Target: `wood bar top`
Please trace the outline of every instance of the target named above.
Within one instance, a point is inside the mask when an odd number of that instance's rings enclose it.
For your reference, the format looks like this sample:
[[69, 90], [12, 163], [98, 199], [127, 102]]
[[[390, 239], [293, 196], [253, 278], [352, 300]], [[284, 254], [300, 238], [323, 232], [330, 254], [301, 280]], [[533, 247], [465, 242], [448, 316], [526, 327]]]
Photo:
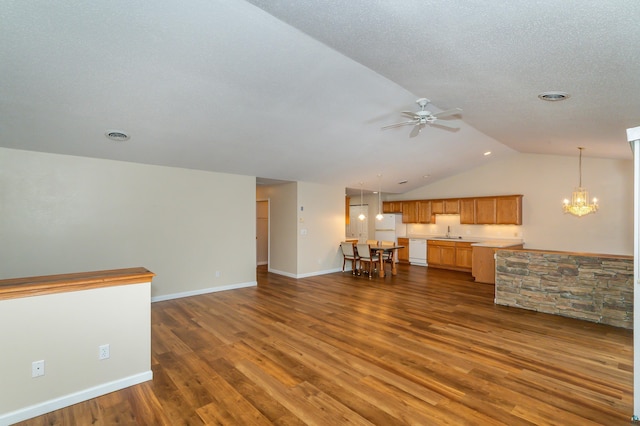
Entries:
[[0, 300], [75, 291], [114, 286], [150, 282], [155, 274], [142, 267], [86, 272], [8, 279], [0, 280]]

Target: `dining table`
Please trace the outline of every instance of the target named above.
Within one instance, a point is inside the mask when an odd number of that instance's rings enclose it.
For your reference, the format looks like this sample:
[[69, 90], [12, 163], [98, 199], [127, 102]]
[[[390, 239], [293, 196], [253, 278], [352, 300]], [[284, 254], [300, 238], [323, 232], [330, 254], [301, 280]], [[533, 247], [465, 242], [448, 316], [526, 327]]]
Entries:
[[[383, 256], [384, 252], [394, 254], [394, 262], [391, 263], [391, 272], [393, 276], [397, 275], [397, 271], [395, 259], [397, 258], [397, 250], [405, 248], [405, 246], [397, 245], [370, 245], [370, 251], [374, 251], [378, 253], [379, 261], [379, 276], [384, 279], [385, 275], [385, 270]], [[396, 253], [393, 252], [396, 251]]]

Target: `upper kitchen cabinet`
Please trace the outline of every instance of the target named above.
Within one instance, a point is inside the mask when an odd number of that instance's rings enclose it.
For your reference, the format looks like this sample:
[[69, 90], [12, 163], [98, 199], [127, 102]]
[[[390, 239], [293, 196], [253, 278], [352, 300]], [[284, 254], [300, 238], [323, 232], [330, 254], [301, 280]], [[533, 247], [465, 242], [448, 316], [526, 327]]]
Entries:
[[509, 224], [522, 225], [522, 195], [515, 195], [513, 196], [498, 197], [496, 200], [496, 224]]
[[420, 200], [416, 201], [402, 201], [402, 223], [431, 223], [431, 202], [427, 200]]
[[382, 207], [383, 213], [402, 213], [403, 211], [403, 203], [399, 201], [395, 202], [391, 201], [386, 201], [382, 203]]
[[511, 196], [485, 197], [475, 199], [475, 224], [493, 224], [522, 225], [522, 195], [513, 195]]
[[443, 200], [431, 200], [431, 212], [433, 215], [438, 214], [459, 214], [459, 199], [445, 199]]
[[416, 202], [417, 206], [418, 216], [418, 223], [431, 223], [431, 217], [432, 213], [431, 206], [431, 201], [423, 200]]
[[403, 201], [402, 204], [402, 223], [418, 223], [418, 207], [416, 201]]
[[475, 224], [496, 224], [496, 197], [486, 197], [484, 198], [479, 198], [475, 199]]
[[460, 224], [476, 224], [475, 207], [475, 200], [471, 198], [472, 199], [460, 199], [459, 208], [460, 206]]

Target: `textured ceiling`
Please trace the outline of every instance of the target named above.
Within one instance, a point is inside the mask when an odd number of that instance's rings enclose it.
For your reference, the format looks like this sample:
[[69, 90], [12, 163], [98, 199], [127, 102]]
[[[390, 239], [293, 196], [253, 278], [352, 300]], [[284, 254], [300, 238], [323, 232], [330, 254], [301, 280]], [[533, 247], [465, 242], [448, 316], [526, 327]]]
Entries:
[[[23, 0], [0, 2], [0, 146], [14, 148], [250, 175], [275, 180], [299, 180], [358, 188], [377, 189], [379, 173], [385, 192], [403, 192], [456, 173], [519, 152], [577, 156], [577, 146], [586, 146], [584, 156], [631, 159], [624, 130], [640, 125], [640, 24], [640, 2], [635, 0], [585, 1], [491, 1], [487, 2], [402, 0], [386, 1], [195, 0], [187, 3], [164, 0], [91, 2], [72, 0], [61, 2]], [[460, 131], [429, 126], [413, 138], [408, 126], [383, 131], [379, 127], [403, 120], [400, 111], [415, 110], [416, 97], [429, 97], [433, 111], [462, 107]], [[538, 100], [538, 93], [557, 89], [571, 93], [569, 100], [552, 103]], [[103, 135], [109, 129], [124, 130], [132, 135], [128, 142], [109, 142]]]

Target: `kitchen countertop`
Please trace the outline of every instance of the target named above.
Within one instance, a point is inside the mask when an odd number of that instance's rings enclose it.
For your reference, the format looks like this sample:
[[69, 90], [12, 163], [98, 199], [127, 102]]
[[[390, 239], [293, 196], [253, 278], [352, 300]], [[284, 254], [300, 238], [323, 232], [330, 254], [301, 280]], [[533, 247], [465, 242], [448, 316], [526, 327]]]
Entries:
[[521, 241], [517, 242], [515, 241], [485, 241], [481, 242], [477, 242], [471, 245], [473, 246], [480, 247], [503, 248], [521, 245], [524, 243]]
[[470, 237], [463, 237], [459, 236], [450, 238], [446, 238], [441, 235], [408, 235], [406, 236], [400, 236], [397, 238], [408, 238], [445, 241], [464, 242], [468, 242], [472, 243], [472, 246], [499, 248], [505, 248], [524, 244], [523, 239], [508, 239], [492, 238]]

